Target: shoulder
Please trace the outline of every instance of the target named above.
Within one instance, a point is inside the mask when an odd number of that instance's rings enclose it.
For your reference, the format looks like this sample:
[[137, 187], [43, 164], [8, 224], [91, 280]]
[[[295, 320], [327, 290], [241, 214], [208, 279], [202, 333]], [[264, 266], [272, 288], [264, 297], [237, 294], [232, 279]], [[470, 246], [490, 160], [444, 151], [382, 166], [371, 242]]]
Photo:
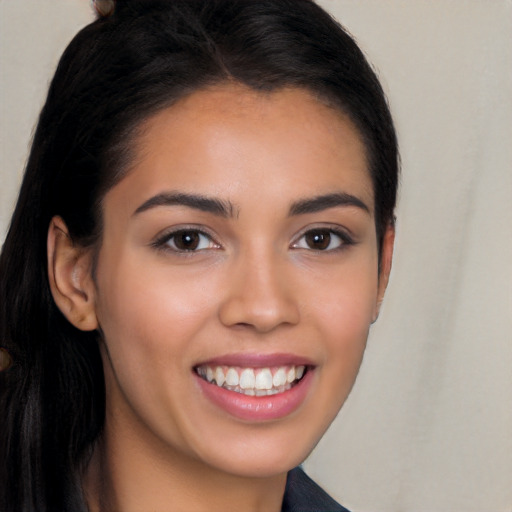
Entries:
[[300, 467], [290, 470], [288, 475], [283, 503], [282, 512], [349, 512], [332, 498], [319, 486], [314, 481], [308, 477]]

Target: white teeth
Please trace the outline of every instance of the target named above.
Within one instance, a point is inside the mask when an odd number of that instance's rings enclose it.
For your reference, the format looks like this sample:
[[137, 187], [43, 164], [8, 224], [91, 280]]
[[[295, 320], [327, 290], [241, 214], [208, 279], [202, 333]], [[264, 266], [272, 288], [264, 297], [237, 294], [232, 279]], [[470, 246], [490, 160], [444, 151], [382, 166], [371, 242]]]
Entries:
[[254, 389], [255, 385], [255, 380], [256, 380], [254, 372], [252, 369], [244, 369], [241, 374], [240, 377], [240, 387], [245, 390], [246, 389]]
[[228, 386], [238, 386], [239, 384], [239, 377], [237, 371], [233, 368], [229, 368], [226, 375], [226, 381], [225, 381]]
[[221, 366], [212, 367], [212, 366], [203, 365], [196, 368], [196, 370], [199, 376], [211, 383], [229, 390], [251, 396], [269, 396], [289, 390], [304, 375], [306, 367], [304, 365], [300, 366], [285, 366], [273, 368], [263, 368], [259, 369]]
[[272, 380], [273, 384], [273, 387], [277, 388], [285, 385], [287, 381], [287, 377], [286, 374], [285, 369], [281, 368], [279, 368], [277, 372], [274, 375]]
[[218, 386], [222, 386], [224, 384], [225, 380], [224, 372], [223, 371], [221, 367], [217, 367], [215, 371], [215, 381]]
[[260, 371], [256, 377], [255, 386], [256, 390], [272, 390], [273, 380], [272, 374], [269, 368], [265, 368]]

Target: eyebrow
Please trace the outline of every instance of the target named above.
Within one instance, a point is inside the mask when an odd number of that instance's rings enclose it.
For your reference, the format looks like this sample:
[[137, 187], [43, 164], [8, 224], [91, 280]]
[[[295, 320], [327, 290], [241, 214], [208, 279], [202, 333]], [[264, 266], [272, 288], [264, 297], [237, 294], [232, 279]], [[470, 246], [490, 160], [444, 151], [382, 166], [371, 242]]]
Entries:
[[[202, 211], [226, 218], [233, 217], [235, 209], [231, 202], [195, 194], [175, 192], [157, 194], [146, 201], [135, 210], [134, 215], [138, 214], [153, 208], [161, 206], [184, 206]], [[299, 200], [293, 203], [289, 210], [289, 216], [293, 216], [300, 215], [322, 211], [330, 208], [342, 206], [349, 206], [356, 207], [366, 212], [370, 213], [368, 206], [360, 199], [348, 193], [338, 192]]]
[[231, 202], [199, 195], [186, 193], [175, 193], [174, 192], [157, 194], [146, 201], [134, 211], [134, 215], [139, 214], [153, 208], [163, 206], [184, 206], [219, 216], [228, 218], [234, 216], [234, 208]]
[[342, 192], [338, 192], [304, 199], [294, 202], [291, 206], [289, 212], [289, 216], [299, 215], [318, 212], [335, 207], [344, 206], [342, 207], [350, 206], [358, 208], [370, 214], [370, 208], [359, 198], [350, 194]]

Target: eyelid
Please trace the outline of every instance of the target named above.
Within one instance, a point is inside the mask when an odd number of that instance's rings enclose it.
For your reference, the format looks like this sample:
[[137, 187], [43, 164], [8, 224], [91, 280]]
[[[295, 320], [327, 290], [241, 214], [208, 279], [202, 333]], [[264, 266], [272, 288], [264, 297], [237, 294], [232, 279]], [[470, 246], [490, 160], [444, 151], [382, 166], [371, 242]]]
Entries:
[[[320, 252], [331, 252], [337, 250], [342, 250], [348, 246], [354, 245], [356, 242], [349, 230], [338, 225], [326, 224], [319, 224], [317, 225], [311, 225], [304, 228], [295, 236], [290, 246], [293, 249], [303, 249]], [[298, 242], [308, 234], [314, 232], [319, 232], [322, 231], [326, 231], [331, 233], [340, 238], [342, 243], [338, 247], [331, 249], [324, 249], [326, 250], [307, 248], [297, 247]]]
[[211, 233], [211, 231], [203, 226], [193, 225], [178, 225], [163, 230], [158, 234], [154, 238], [150, 245], [160, 250], [172, 252], [178, 254], [189, 254], [203, 251], [208, 249], [191, 250], [189, 251], [186, 250], [174, 249], [168, 245], [168, 242], [176, 235], [180, 233], [189, 231], [198, 233], [200, 235], [205, 236], [216, 246], [211, 249], [217, 249], [221, 248], [221, 244], [216, 239], [215, 235]]

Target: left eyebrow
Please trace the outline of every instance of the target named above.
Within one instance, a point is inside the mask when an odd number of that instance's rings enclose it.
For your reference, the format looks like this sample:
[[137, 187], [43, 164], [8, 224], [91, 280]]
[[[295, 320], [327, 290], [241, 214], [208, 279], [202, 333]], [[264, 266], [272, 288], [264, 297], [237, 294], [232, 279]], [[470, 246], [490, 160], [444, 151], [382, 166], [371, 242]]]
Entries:
[[343, 207], [348, 207], [350, 206], [358, 208], [370, 214], [370, 209], [362, 200], [355, 196], [342, 192], [338, 192], [299, 200], [293, 203], [290, 208], [288, 216], [292, 216], [319, 212], [330, 208], [342, 206]]
[[214, 198], [206, 197], [201, 195], [175, 192], [157, 194], [146, 201], [135, 210], [134, 215], [136, 215], [153, 208], [163, 206], [183, 206], [213, 214], [222, 217], [233, 217], [235, 209], [229, 201], [224, 201]]

